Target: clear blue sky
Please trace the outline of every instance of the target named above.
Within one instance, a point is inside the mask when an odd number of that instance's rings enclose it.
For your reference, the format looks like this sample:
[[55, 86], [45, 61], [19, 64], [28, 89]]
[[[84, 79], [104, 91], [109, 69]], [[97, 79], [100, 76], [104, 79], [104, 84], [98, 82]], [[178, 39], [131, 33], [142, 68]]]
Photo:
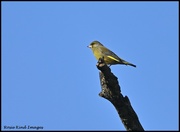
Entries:
[[135, 68], [130, 66], [120, 65], [111, 66], [112, 71], [118, 78], [121, 88], [122, 94], [128, 96], [134, 109], [138, 116], [141, 123], [145, 130], [178, 130], [178, 107], [178, 38], [178, 7], [178, 2], [2, 2], [1, 16], [2, 20], [1, 30], [2, 36], [1, 52], [2, 58], [2, 75], [2, 89], [1, 90], [2, 98], [1, 126], [4, 131], [4, 126], [42, 126], [44, 130], [125, 130], [125, 129], [113, 105], [107, 100], [98, 95], [101, 90], [99, 78], [99, 72], [96, 66], [97, 61], [93, 55], [91, 50], [87, 47], [92, 41], [97, 40], [113, 51], [122, 58], [138, 66]]

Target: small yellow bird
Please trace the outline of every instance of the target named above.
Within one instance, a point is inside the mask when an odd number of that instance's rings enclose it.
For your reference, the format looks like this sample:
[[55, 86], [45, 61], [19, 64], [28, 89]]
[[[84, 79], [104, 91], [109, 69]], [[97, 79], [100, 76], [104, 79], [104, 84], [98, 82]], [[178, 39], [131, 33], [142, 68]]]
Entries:
[[99, 60], [99, 58], [104, 58], [105, 63], [109, 65], [121, 64], [128, 65], [135, 67], [137, 66], [124, 60], [119, 57], [114, 53], [110, 50], [104, 46], [98, 41], [93, 41], [88, 47], [92, 49], [93, 53], [97, 60]]

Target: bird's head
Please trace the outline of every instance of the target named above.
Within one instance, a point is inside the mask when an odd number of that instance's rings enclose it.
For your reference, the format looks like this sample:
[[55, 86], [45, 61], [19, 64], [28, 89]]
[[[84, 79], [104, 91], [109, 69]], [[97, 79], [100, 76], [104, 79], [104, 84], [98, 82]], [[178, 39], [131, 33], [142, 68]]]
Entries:
[[91, 43], [89, 46], [86, 47], [92, 48], [90, 49], [95, 48], [98, 46], [104, 46], [98, 41], [94, 41], [92, 42]]

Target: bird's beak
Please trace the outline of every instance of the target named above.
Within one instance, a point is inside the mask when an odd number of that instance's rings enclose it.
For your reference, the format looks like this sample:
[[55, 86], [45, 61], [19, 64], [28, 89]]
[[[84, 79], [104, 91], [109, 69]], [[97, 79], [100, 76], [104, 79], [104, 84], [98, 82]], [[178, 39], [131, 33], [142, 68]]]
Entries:
[[86, 47], [91, 48], [93, 47], [90, 45]]

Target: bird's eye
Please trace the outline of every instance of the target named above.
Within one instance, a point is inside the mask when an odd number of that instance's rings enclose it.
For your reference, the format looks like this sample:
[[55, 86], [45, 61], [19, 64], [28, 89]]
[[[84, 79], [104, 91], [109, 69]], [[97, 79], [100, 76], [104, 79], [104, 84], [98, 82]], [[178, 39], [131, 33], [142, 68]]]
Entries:
[[96, 44], [94, 43], [90, 44], [93, 46]]

